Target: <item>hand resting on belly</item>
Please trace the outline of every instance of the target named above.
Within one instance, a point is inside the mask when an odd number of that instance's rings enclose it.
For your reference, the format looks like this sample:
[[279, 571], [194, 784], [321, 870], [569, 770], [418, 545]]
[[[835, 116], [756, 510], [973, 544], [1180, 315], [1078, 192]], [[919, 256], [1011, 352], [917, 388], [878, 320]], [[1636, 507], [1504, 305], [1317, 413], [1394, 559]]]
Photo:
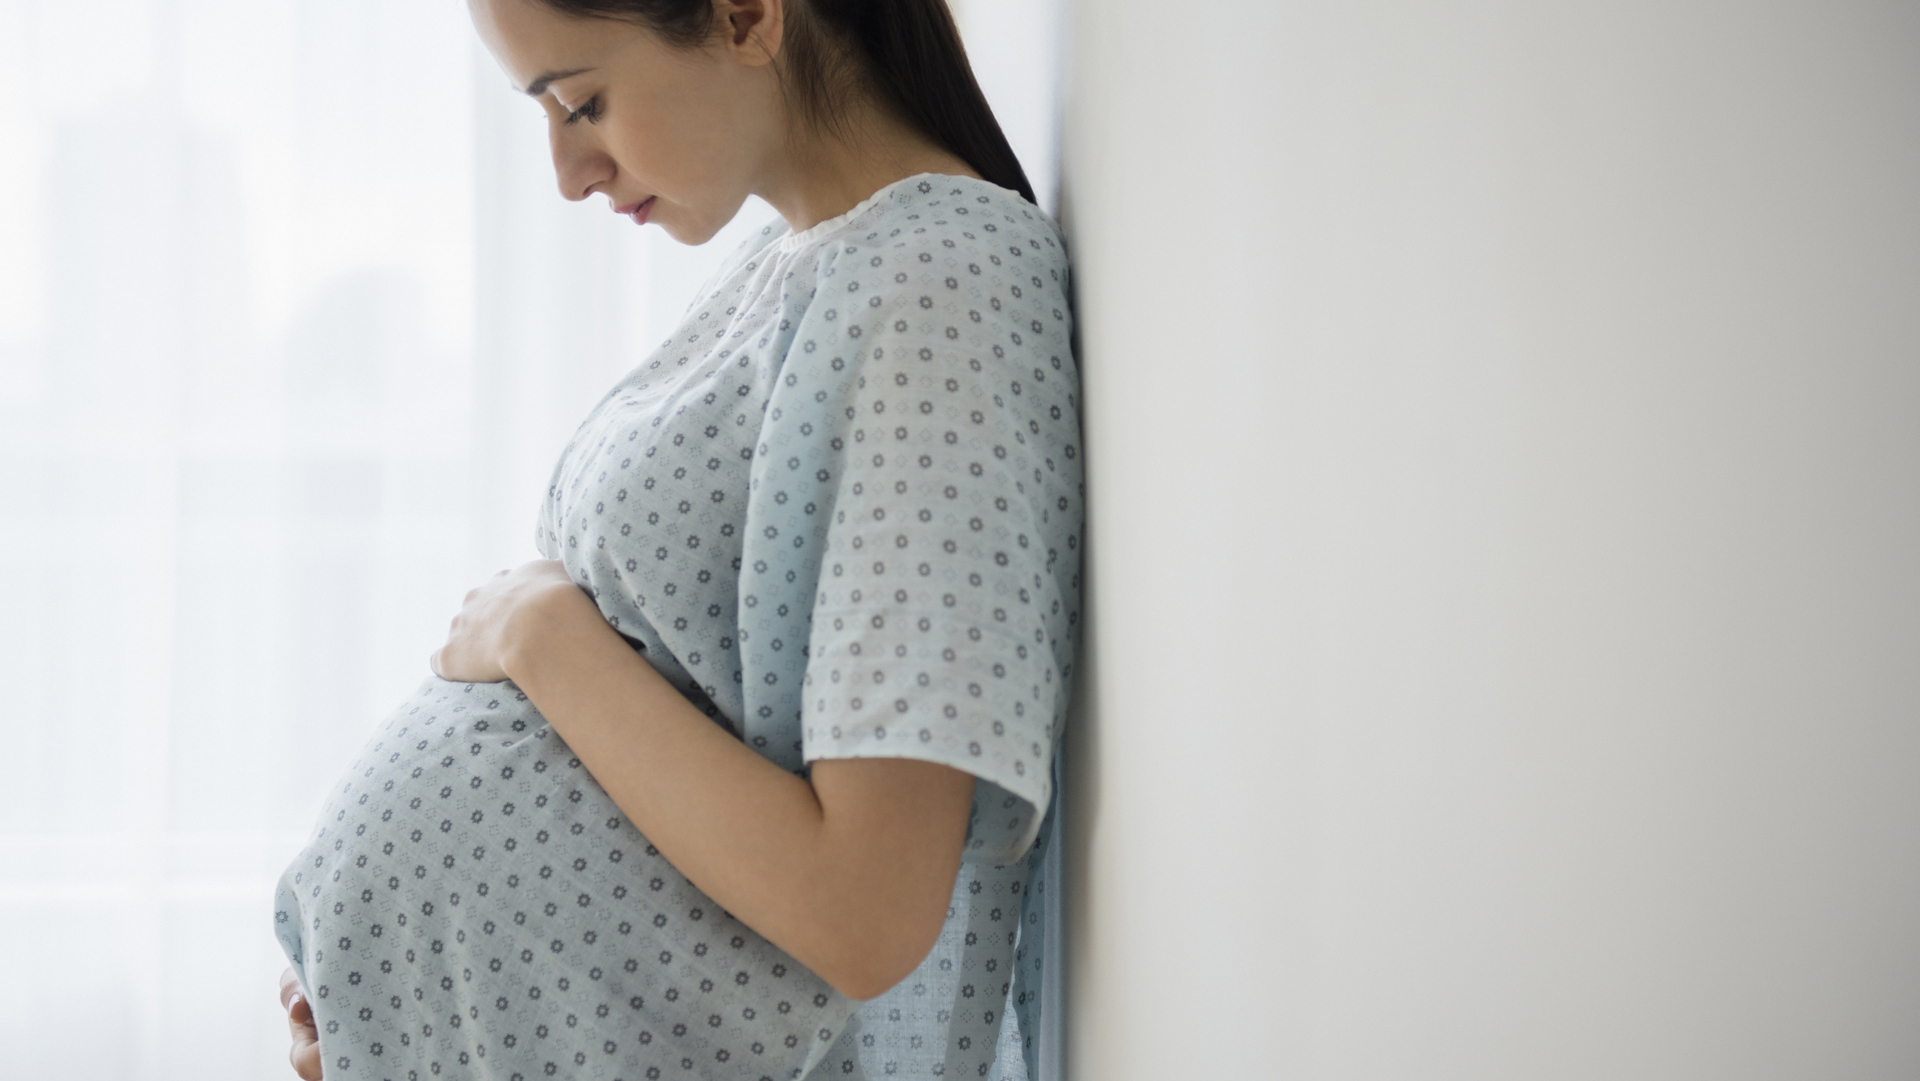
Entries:
[[[911, 815], [826, 816], [836, 799], [752, 753], [701, 716], [639, 659], [553, 560], [500, 575], [470, 595], [434, 665], [453, 674], [522, 672], [606, 764], [592, 773], [516, 681], [428, 681], [387, 719], [336, 790], [312, 842], [282, 879], [275, 919], [319, 1039], [317, 1059], [329, 1077], [405, 1075], [402, 1067], [537, 1076], [564, 1069], [643, 1077], [663, 1063], [713, 1078], [798, 1077], [841, 1035], [858, 1002], [732, 914], [667, 860], [622, 810], [629, 803], [679, 838], [689, 860], [784, 932], [833, 895], [816, 888], [788, 889], [767, 903], [765, 866], [740, 866], [739, 835], [759, 849], [791, 839], [798, 814], [732, 815], [769, 778], [805, 789], [814, 848], [789, 844], [779, 872], [803, 874], [802, 888], [848, 881], [844, 846], [863, 848], [870, 863], [914, 839]], [[929, 762], [849, 760], [817, 763], [814, 782], [837, 778], [849, 808], [862, 793], [860, 777], [896, 767], [954, 775], [966, 788], [944, 793], [952, 853], [932, 853], [940, 908], [951, 888], [973, 779]], [[539, 622], [540, 633], [528, 637], [525, 614], [563, 585], [574, 601], [570, 620]], [[848, 819], [895, 835], [890, 847], [846, 829]], [[890, 970], [859, 986], [867, 998], [905, 974]], [[926, 851], [915, 851], [891, 866], [925, 866]], [[615, 777], [619, 801], [595, 780], [602, 772]], [[869, 868], [853, 877], [859, 890], [877, 887]], [[849, 941], [845, 929], [831, 928], [830, 946]], [[842, 849], [821, 844], [830, 827]], [[803, 933], [787, 937], [823, 952]], [[944, 790], [921, 783], [921, 799]], [[858, 907], [840, 919], [860, 923]]]

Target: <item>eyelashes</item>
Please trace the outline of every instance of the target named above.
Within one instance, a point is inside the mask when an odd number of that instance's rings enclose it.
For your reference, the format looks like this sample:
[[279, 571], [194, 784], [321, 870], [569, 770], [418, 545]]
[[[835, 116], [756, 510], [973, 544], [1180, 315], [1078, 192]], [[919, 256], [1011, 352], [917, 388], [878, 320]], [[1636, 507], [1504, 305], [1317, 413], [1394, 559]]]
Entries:
[[571, 125], [582, 119], [590, 123], [596, 122], [601, 114], [601, 108], [599, 96], [595, 95], [577, 109], [568, 112], [564, 121], [566, 125]]

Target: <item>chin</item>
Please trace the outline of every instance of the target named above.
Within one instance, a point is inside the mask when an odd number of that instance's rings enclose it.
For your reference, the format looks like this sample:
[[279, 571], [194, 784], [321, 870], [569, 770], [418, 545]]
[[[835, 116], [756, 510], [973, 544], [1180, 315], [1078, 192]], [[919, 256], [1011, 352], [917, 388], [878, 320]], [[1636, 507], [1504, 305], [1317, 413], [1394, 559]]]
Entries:
[[690, 246], [698, 246], [708, 241], [719, 231], [717, 226], [707, 225], [697, 228], [681, 222], [671, 224], [661, 223], [662, 227], [675, 242]]
[[678, 212], [666, 219], [652, 218], [648, 224], [658, 224], [676, 242], [690, 246], [699, 246], [709, 241], [736, 216], [745, 201], [744, 197], [731, 207], [703, 213], [684, 206], [676, 205], [673, 209]]

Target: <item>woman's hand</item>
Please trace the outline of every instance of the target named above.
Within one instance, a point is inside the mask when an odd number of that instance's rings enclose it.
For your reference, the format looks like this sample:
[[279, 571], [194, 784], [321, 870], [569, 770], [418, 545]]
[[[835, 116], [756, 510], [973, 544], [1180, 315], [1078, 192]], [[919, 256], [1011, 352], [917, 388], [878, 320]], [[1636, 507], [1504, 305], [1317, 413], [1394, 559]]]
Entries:
[[535, 560], [501, 572], [466, 594], [462, 609], [451, 621], [448, 642], [429, 657], [429, 667], [437, 677], [457, 683], [497, 682], [511, 678], [508, 670], [515, 652], [525, 640], [530, 625], [558, 610], [572, 616], [585, 614], [565, 610], [582, 606], [601, 622], [597, 607], [570, 579], [560, 560]]
[[305, 1081], [321, 1081], [322, 1072], [317, 1031], [310, 1006], [301, 991], [293, 970], [289, 967], [284, 971], [280, 981], [280, 1002], [287, 1011], [292, 1040], [289, 1058], [295, 1073]]

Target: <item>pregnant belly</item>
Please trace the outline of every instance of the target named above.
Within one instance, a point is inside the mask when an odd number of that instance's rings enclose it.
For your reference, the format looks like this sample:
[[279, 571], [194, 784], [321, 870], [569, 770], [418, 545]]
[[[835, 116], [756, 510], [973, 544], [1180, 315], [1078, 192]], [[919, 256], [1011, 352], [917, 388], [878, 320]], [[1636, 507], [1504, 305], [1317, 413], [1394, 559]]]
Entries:
[[805, 1075], [825, 1054], [857, 1005], [714, 904], [647, 844], [513, 683], [454, 684], [432, 677], [381, 725], [330, 798], [312, 840], [282, 876], [276, 896], [276, 932], [313, 1005], [327, 1078], [542, 1077], [789, 1079]]

